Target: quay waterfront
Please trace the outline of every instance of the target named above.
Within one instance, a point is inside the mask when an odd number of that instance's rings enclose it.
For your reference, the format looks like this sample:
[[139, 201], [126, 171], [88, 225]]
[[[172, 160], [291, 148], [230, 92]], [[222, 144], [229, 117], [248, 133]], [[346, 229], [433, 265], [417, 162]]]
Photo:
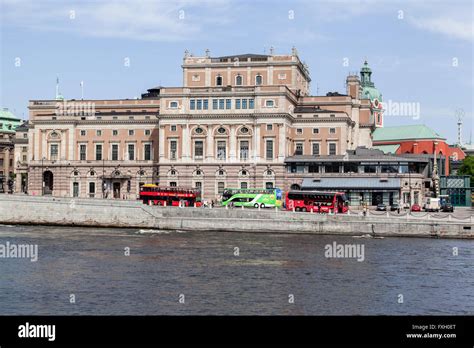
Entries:
[[295, 212], [270, 209], [185, 208], [148, 206], [139, 201], [44, 197], [20, 195], [2, 195], [0, 202], [0, 223], [5, 224], [76, 226], [124, 228], [143, 228], [173, 231], [220, 232], [273, 233], [330, 235], [404, 237], [458, 238], [470, 239], [474, 238], [474, 217], [471, 210], [466, 209], [464, 214], [460, 215], [428, 213], [408, 213], [396, 214], [389, 212], [370, 212], [366, 217], [355, 211], [348, 214], [333, 215]]

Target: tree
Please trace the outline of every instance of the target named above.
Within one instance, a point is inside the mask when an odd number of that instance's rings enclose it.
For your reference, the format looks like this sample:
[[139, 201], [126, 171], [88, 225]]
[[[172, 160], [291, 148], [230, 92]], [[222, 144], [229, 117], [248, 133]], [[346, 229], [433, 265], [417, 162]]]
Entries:
[[458, 171], [458, 175], [466, 175], [470, 176], [471, 180], [471, 186], [473, 186], [474, 184], [474, 156], [467, 156], [463, 161], [463, 162]]

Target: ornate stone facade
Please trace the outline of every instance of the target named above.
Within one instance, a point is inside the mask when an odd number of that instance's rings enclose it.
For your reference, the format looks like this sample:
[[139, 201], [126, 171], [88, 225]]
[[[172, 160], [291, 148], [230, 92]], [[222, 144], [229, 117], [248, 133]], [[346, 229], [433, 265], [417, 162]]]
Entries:
[[253, 54], [219, 57], [195, 57], [186, 52], [183, 62], [183, 87], [158, 87], [150, 89], [138, 100], [36, 100], [29, 102], [31, 126], [29, 136], [30, 164], [29, 187], [31, 193], [67, 196], [102, 196], [102, 181], [106, 181], [104, 195], [120, 197], [136, 197], [141, 183], [156, 183], [167, 186], [199, 187], [205, 200], [218, 198], [225, 187], [265, 187], [276, 186], [289, 190], [284, 158], [295, 155], [339, 155], [359, 146], [372, 146], [370, 132], [375, 126], [369, 99], [364, 99], [358, 74], [347, 77], [347, 94], [329, 93], [323, 97], [309, 95], [310, 78], [308, 69], [294, 50], [288, 55], [257, 55]]

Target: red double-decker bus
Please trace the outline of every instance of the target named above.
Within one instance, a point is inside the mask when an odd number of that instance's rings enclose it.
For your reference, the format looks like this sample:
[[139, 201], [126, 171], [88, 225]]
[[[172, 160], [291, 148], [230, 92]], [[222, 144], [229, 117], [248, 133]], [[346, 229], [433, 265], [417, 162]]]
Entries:
[[149, 205], [172, 206], [184, 206], [186, 207], [201, 206], [201, 198], [199, 190], [190, 188], [168, 187], [162, 187], [152, 184], [148, 184], [141, 186], [139, 199], [144, 202], [142, 203]]
[[347, 213], [348, 209], [348, 202], [344, 192], [309, 191], [294, 190], [287, 192], [285, 204], [287, 210], [296, 211], [322, 213]]

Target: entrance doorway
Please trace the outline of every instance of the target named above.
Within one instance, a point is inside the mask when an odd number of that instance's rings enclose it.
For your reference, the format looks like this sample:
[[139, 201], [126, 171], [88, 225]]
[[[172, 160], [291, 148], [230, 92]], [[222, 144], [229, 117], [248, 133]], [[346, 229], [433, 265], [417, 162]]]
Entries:
[[114, 182], [113, 185], [113, 197], [116, 198], [120, 198], [120, 190], [121, 186], [120, 182]]
[[43, 173], [43, 183], [44, 187], [43, 192], [44, 195], [51, 195], [53, 191], [53, 183], [54, 179], [53, 174], [52, 172], [48, 170]]

